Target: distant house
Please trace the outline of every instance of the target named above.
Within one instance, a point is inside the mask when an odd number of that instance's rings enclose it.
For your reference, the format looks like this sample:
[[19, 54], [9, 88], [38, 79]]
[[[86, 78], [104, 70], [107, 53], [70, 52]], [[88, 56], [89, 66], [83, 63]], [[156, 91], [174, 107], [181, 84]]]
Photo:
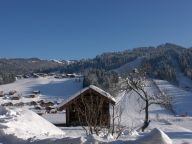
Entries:
[[[74, 95], [70, 97], [64, 101], [58, 106], [58, 110], [66, 110], [66, 126], [73, 126], [86, 125], [86, 123], [83, 123], [87, 120], [86, 119], [87, 116], [88, 118], [90, 113], [90, 115], [94, 114], [95, 111], [90, 112], [86, 114], [86, 117], [85, 116], [77, 111], [79, 109], [81, 109], [81, 112], [85, 113], [87, 108], [86, 107], [87, 105], [90, 109], [93, 106], [95, 106], [95, 110], [97, 110], [100, 106], [101, 110], [99, 113], [97, 119], [99, 119], [103, 121], [102, 125], [109, 126], [110, 126], [110, 105], [114, 106], [115, 104], [115, 100], [113, 96], [101, 89], [93, 85], [90, 85], [90, 86], [83, 89]], [[79, 116], [79, 114], [81, 114], [81, 118], [84, 119], [80, 121]]]

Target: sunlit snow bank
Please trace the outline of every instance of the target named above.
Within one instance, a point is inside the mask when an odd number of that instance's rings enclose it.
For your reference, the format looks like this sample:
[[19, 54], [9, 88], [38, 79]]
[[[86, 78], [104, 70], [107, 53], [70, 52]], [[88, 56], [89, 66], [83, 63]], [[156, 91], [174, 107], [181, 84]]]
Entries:
[[18, 139], [28, 140], [30, 139], [32, 140], [50, 138], [62, 138], [66, 135], [65, 134], [63, 131], [56, 127], [52, 124], [35, 113], [29, 110], [25, 109], [18, 109], [14, 110], [6, 109], [2, 107], [0, 107], [0, 143], [11, 143], [12, 141], [11, 137], [12, 138], [15, 139], [19, 138]]
[[148, 134], [136, 140], [132, 141], [122, 141], [120, 140], [116, 141], [110, 143], [112, 144], [173, 144], [172, 140], [162, 131], [159, 129], [156, 128], [154, 129]]
[[172, 144], [172, 140], [162, 131], [159, 129], [156, 128], [154, 129], [147, 135], [139, 139], [134, 142], [136, 144], [158, 144], [156, 143], [161, 144]]

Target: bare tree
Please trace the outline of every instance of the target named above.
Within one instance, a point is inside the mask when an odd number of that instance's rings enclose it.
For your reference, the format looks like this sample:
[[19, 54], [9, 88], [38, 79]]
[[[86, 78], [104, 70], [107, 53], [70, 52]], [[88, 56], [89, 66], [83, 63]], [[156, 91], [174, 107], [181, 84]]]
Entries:
[[141, 109], [145, 111], [145, 117], [143, 126], [141, 128], [143, 132], [148, 126], [150, 122], [149, 117], [149, 107], [154, 104], [160, 105], [166, 107], [171, 107], [171, 103], [172, 99], [171, 97], [167, 96], [159, 91], [160, 92], [156, 94], [152, 94], [148, 93], [147, 87], [151, 87], [151, 84], [154, 84], [153, 80], [146, 77], [145, 73], [143, 72], [139, 72], [136, 68], [132, 73], [128, 74], [128, 76], [124, 82], [123, 80], [122, 87], [122, 88], [128, 92], [134, 91], [138, 96], [138, 102], [143, 102], [144, 104], [142, 108]]

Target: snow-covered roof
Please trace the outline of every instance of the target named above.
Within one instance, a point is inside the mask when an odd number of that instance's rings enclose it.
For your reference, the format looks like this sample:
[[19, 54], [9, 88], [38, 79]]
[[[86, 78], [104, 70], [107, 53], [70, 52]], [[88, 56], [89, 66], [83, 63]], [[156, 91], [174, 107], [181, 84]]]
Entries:
[[91, 85], [81, 90], [75, 94], [71, 96], [67, 99], [63, 101], [63, 102], [58, 105], [58, 108], [60, 108], [69, 102], [74, 99], [82, 93], [88, 90], [89, 89], [91, 89], [95, 91], [104, 96], [113, 102], [116, 103], [116, 102], [115, 98], [108, 93], [103, 90], [100, 88], [93, 85]]

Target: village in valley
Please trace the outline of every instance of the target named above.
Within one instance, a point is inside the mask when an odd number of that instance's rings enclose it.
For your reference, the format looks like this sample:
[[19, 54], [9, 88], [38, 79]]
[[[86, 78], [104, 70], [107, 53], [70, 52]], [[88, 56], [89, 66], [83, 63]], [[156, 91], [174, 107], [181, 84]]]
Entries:
[[[32, 87], [36, 85], [33, 84], [40, 84], [40, 81], [47, 81], [48, 84], [53, 81], [56, 83], [57, 82], [61, 82], [61, 86], [63, 81], [69, 80], [80, 85], [82, 85], [82, 77], [81, 75], [71, 74], [58, 74], [52, 73], [48, 74], [44, 73], [34, 73], [30, 74], [22, 75], [17, 75], [16, 78], [19, 84], [13, 84], [13, 86], [9, 86], [12, 84], [5, 85], [5, 88], [1, 88], [0, 95], [1, 101], [1, 105], [5, 107], [25, 107], [33, 111], [39, 115], [48, 114], [52, 114], [57, 113], [57, 107], [59, 103], [59, 94], [58, 97], [54, 96], [53, 98], [48, 98], [46, 94], [50, 94], [47, 92], [50, 90], [45, 90], [45, 95], [43, 95], [44, 91], [42, 90], [45, 88], [36, 88]], [[26, 86], [26, 83], [30, 83], [31, 81], [31, 84], [27, 85], [32, 88], [27, 89], [23, 88]], [[62, 124], [64, 124], [64, 118], [62, 118], [63, 122]], [[54, 83], [51, 85], [50, 83], [50, 87], [54, 85]]]

